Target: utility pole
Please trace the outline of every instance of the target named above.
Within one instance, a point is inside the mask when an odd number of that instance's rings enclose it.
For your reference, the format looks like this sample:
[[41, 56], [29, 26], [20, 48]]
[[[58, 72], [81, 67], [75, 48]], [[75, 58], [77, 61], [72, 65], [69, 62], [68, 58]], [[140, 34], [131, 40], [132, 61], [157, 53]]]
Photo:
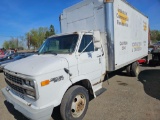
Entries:
[[28, 49], [30, 49], [30, 43], [31, 37], [29, 33], [28, 33], [27, 37], [28, 35], [27, 42]]
[[17, 42], [16, 40], [17, 44], [17, 51], [18, 49], [18, 45], [19, 41], [17, 36]]

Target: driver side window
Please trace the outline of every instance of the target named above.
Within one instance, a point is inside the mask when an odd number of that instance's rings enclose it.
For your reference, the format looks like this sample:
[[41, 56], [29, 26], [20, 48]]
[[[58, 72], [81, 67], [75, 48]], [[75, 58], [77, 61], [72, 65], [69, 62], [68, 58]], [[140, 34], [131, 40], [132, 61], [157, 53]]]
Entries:
[[[83, 51], [83, 52], [91, 52], [91, 51], [94, 51], [94, 45], [93, 45], [93, 36], [92, 35], [85, 35], [83, 37], [79, 48], [79, 51], [78, 52], [82, 52]], [[86, 47], [89, 44], [89, 46], [87, 48]], [[92, 41], [92, 42], [91, 41]], [[90, 42], [91, 42], [91, 43]], [[89, 44], [90, 43], [90, 44]], [[86, 48], [86, 49], [85, 49]], [[85, 49], [85, 50], [84, 49]], [[84, 51], [83, 50], [84, 50]]]

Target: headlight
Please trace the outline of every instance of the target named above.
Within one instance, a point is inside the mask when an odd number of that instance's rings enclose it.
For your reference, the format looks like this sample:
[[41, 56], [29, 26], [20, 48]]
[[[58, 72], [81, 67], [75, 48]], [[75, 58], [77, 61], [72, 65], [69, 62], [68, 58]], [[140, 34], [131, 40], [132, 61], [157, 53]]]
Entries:
[[25, 84], [29, 86], [29, 81], [27, 80], [26, 79]]
[[26, 94], [30, 96], [35, 97], [35, 93], [33, 91], [27, 90], [26, 89]]
[[27, 86], [34, 87], [34, 82], [33, 81], [25, 80], [24, 82]]
[[31, 87], [34, 87], [34, 83], [35, 82], [31, 81], [29, 83]]

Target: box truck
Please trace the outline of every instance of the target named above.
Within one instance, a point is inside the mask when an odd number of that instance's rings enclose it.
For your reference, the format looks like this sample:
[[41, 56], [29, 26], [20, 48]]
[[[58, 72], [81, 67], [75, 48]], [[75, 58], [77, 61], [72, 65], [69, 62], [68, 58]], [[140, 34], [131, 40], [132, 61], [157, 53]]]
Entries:
[[63, 120], [82, 120], [88, 108], [89, 101], [91, 97], [95, 98], [99, 95], [104, 92], [104, 88], [101, 87], [105, 76], [108, 72], [117, 70], [121, 68], [127, 68], [127, 73], [133, 76], [137, 76], [139, 71], [137, 60], [147, 56], [148, 52], [148, 18], [125, 1], [123, 0], [85, 0], [64, 10], [60, 16], [61, 34], [49, 37], [41, 46], [37, 54], [21, 60], [8, 64], [4, 69], [4, 75], [7, 86], [1, 90], [7, 101], [14, 105], [14, 108], [19, 111], [25, 116], [30, 119], [39, 120], [49, 119], [54, 108], [60, 105], [60, 113]]

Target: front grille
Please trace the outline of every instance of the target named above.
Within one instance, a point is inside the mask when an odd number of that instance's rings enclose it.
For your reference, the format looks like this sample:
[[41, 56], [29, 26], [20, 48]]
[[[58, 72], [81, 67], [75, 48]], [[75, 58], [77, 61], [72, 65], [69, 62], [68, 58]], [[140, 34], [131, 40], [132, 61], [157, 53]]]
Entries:
[[[29, 97], [33, 99], [39, 98], [36, 96], [36, 92], [35, 87], [34, 85], [33, 87], [29, 85], [31, 84], [30, 82], [33, 82], [31, 81], [30, 81], [26, 79], [24, 79], [20, 77], [18, 77], [18, 74], [12, 75], [14, 73], [10, 74], [9, 72], [4, 71], [5, 78], [6, 84], [7, 82], [8, 87], [10, 87], [12, 92], [18, 96], [24, 99], [24, 95], [25, 96]], [[29, 96], [33, 94], [30, 93], [33, 92], [34, 92], [34, 96]], [[28, 85], [28, 82], [30, 83]], [[33, 84], [35, 83], [32, 83], [32, 85]], [[29, 81], [27, 82], [25, 81]], [[32, 91], [30, 92], [28, 91]]]
[[24, 80], [24, 79], [14, 76], [10, 74], [6, 73], [5, 75], [7, 79], [8, 79], [18, 84], [22, 85], [22, 84]]
[[6, 83], [13, 89], [23, 94], [25, 94], [25, 90], [22, 88], [11, 83], [7, 80], [5, 78]]

